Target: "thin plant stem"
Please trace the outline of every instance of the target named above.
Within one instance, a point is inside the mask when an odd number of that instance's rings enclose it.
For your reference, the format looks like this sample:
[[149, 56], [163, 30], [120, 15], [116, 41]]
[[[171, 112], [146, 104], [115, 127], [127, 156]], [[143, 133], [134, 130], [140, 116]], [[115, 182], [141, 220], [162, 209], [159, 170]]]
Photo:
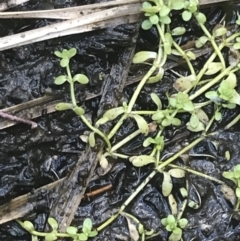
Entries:
[[205, 138], [202, 136], [198, 138], [187, 146], [185, 147], [177, 153], [175, 154], [171, 157], [162, 163], [157, 167], [156, 168], [157, 171], [160, 171], [166, 166], [175, 160], [181, 155], [183, 154], [187, 151], [193, 147]]
[[203, 31], [207, 36], [209, 39], [215, 51], [221, 62], [223, 66], [223, 69], [227, 68], [226, 67], [224, 59], [219, 47], [217, 45], [213, 37], [209, 32], [207, 29], [202, 23], [198, 22], [199, 26], [201, 27]]
[[74, 84], [71, 73], [69, 66], [68, 64], [66, 68], [67, 72], [68, 78], [70, 86], [70, 93], [72, 102], [73, 108], [77, 106], [75, 95], [74, 86]]
[[90, 129], [94, 132], [96, 133], [103, 138], [103, 139], [106, 143], [110, 152], [111, 149], [111, 144], [109, 140], [104, 134], [105, 133], [103, 133], [98, 129], [91, 125], [89, 121], [88, 121], [84, 115], [80, 115], [80, 117], [82, 120], [88, 127]]
[[224, 130], [230, 129], [231, 127], [237, 123], [240, 119], [240, 114], [238, 115], [229, 123], [225, 126]]
[[97, 231], [100, 231], [112, 223], [124, 210], [129, 204], [152, 179], [160, 170], [161, 172], [163, 168], [175, 160], [181, 155], [189, 150], [194, 146], [204, 139], [203, 135], [202, 137], [200, 137], [194, 141], [177, 153], [159, 165], [156, 169], [151, 172], [148, 176], [136, 189], [128, 198], [123, 204], [120, 208], [118, 212], [97, 228]]
[[111, 151], [112, 152], [116, 151], [117, 150], [125, 144], [127, 143], [138, 135], [142, 133], [141, 132], [140, 130], [137, 130], [135, 131], [129, 135], [121, 141], [116, 144], [117, 145], [112, 146]]
[[229, 74], [233, 67], [231, 66], [230, 66], [227, 68], [216, 77], [210, 82], [209, 82], [189, 97], [190, 100], [193, 100], [194, 99], [203, 93], [211, 87], [219, 82], [222, 78], [228, 74]]
[[190, 61], [188, 56], [187, 55], [178, 44], [174, 41], [173, 40], [173, 45], [176, 49], [182, 56], [186, 61], [190, 71], [192, 75], [196, 77], [196, 73]]

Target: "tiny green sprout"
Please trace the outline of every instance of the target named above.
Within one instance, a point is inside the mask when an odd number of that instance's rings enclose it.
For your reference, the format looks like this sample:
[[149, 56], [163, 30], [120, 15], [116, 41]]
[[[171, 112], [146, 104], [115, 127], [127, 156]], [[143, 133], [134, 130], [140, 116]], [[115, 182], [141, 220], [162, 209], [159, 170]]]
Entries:
[[182, 14], [182, 17], [184, 21], [189, 21], [191, 19], [192, 15], [192, 14], [196, 12], [198, 8], [198, 0], [188, 0], [190, 1], [185, 1], [185, 10]]
[[188, 94], [182, 92], [178, 92], [177, 95], [173, 96], [169, 98], [169, 104], [173, 107], [179, 110], [183, 110], [182, 109], [189, 112], [192, 112], [194, 109], [195, 108], [194, 105], [190, 99], [189, 101], [189, 97]]
[[188, 220], [184, 218], [178, 220], [172, 215], [168, 215], [168, 217], [161, 220], [162, 225], [164, 225], [167, 231], [172, 233], [170, 235], [168, 240], [171, 241], [177, 241], [181, 240], [182, 234], [182, 229], [183, 229], [187, 226], [188, 222]]
[[155, 111], [157, 112], [152, 115], [152, 120], [156, 121], [159, 124], [165, 127], [168, 126], [172, 125], [177, 126], [179, 126], [181, 123], [180, 119], [176, 118], [171, 115], [172, 112], [170, 110], [166, 109], [167, 110], [163, 110]]
[[239, 50], [240, 48], [240, 37], [237, 37], [236, 39], [236, 43], [234, 43], [233, 47], [235, 50]]
[[235, 108], [237, 106], [235, 105], [240, 105], [240, 96], [234, 88], [236, 87], [237, 83], [235, 74], [231, 73], [232, 74], [229, 74], [228, 78], [222, 81], [217, 91], [210, 91], [205, 93], [205, 95], [208, 99], [212, 100], [215, 104], [220, 105], [226, 108], [231, 109]]
[[155, 137], [155, 139], [151, 137], [149, 137], [143, 142], [143, 146], [146, 147], [152, 144], [154, 144], [154, 146], [155, 146], [157, 150], [162, 151], [164, 147], [164, 137], [162, 136], [158, 136], [160, 137]]

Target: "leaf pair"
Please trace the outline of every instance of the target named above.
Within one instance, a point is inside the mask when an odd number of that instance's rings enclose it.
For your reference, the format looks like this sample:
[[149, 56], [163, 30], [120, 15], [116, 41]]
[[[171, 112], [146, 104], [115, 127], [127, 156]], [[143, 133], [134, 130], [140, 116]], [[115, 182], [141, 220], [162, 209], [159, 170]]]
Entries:
[[163, 176], [162, 189], [163, 196], [167, 197], [168, 196], [169, 196], [172, 190], [173, 186], [172, 179], [171, 177], [178, 178], [183, 178], [185, 175], [185, 171], [182, 170], [177, 168], [173, 168], [175, 169], [171, 169], [167, 172], [163, 172]]

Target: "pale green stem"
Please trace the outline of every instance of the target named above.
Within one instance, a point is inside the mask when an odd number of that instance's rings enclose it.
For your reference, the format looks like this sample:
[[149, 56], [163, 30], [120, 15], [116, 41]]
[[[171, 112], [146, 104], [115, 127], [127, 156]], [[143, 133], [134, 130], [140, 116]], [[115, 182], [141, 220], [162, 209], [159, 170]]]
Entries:
[[124, 159], [128, 159], [130, 157], [128, 156], [123, 154], [117, 153], [111, 153], [112, 156], [117, 157]]
[[231, 70], [233, 67], [230, 66], [222, 72], [210, 82], [209, 82], [189, 97], [190, 100], [193, 100], [194, 99], [203, 93], [211, 87], [219, 82], [225, 75], [229, 74]]
[[88, 127], [90, 129], [95, 133], [102, 137], [104, 141], [105, 141], [108, 147], [109, 151], [111, 151], [111, 144], [109, 140], [104, 134], [105, 133], [103, 133], [98, 129], [91, 125], [89, 121], [88, 121], [84, 115], [80, 115], [80, 117], [82, 120]]
[[142, 110], [144, 111], [131, 111], [131, 114], [135, 115], [133, 114], [142, 115], [152, 115], [156, 113], [158, 111], [146, 111]]
[[69, 66], [68, 64], [66, 67], [69, 83], [70, 85], [70, 93], [72, 102], [73, 108], [77, 106], [75, 95], [74, 86], [74, 84], [71, 73]]
[[177, 51], [180, 53], [187, 63], [188, 66], [191, 73], [195, 78], [196, 74], [196, 73], [190, 61], [188, 56], [187, 55], [178, 44], [174, 41], [173, 40], [173, 44]]
[[156, 159], [156, 166], [158, 166], [160, 161], [160, 154], [161, 154], [160, 150], [157, 150]]
[[157, 151], [156, 147], [154, 147], [150, 155], [151, 156], [153, 157], [153, 155], [154, 157]]
[[196, 171], [190, 168], [185, 166], [185, 167], [172, 164], [170, 164], [167, 166], [174, 168], [180, 169], [188, 172], [193, 174], [204, 178], [208, 180], [213, 181], [219, 184], [223, 184], [225, 183], [221, 181], [216, 178], [210, 176], [201, 172]]
[[159, 165], [156, 169], [158, 171], [160, 171], [166, 166], [175, 160], [181, 155], [185, 153], [187, 151], [193, 147], [197, 144], [204, 139], [203, 135], [202, 137], [200, 137], [191, 143], [187, 146], [182, 149], [182, 150], [175, 154], [171, 157]]
[[240, 119], [240, 114], [238, 115], [229, 123], [225, 126], [224, 130], [226, 130], [230, 128], [237, 123]]
[[114, 136], [125, 120], [131, 112], [134, 105], [138, 97], [140, 92], [144, 86], [147, 81], [152, 75], [158, 67], [159, 63], [161, 59], [161, 47], [159, 42], [159, 46], [157, 58], [154, 62], [153, 65], [145, 75], [138, 85], [128, 105], [127, 112], [121, 118], [110, 132], [108, 136], [109, 141], [113, 136]]
[[129, 115], [125, 113], [120, 119], [110, 132], [107, 137], [108, 137], [109, 140], [114, 136], [123, 123], [124, 121], [128, 116]]
[[208, 131], [215, 119], [215, 115], [213, 115], [207, 125], [205, 129], [206, 134]]
[[137, 188], [128, 198], [120, 208], [119, 211], [110, 218], [100, 226], [97, 229], [97, 231], [100, 231], [109, 225], [117, 218], [119, 214], [124, 211], [124, 210], [129, 204], [142, 190], [151, 180], [155, 175], [159, 171], [161, 171], [161, 169], [172, 162], [180, 156], [189, 150], [194, 146], [204, 139], [204, 137], [200, 137], [194, 141], [190, 144], [174, 155], [168, 159], [163, 163], [158, 166], [155, 170], [151, 172], [148, 176]]
[[123, 212], [125, 208], [139, 193], [149, 182], [155, 175], [158, 172], [154, 170], [148, 176], [137, 188], [129, 197], [120, 208], [120, 210], [105, 222], [100, 226], [97, 229], [97, 231], [100, 231], [109, 225], [118, 217], [121, 212]]
[[121, 141], [119, 142], [111, 148], [111, 152], [113, 152], [117, 150], [125, 144], [130, 141], [138, 135], [142, 133], [140, 132], [142, 131], [138, 130], [134, 132], [129, 135]]
[[221, 62], [223, 66], [223, 69], [227, 68], [226, 67], [224, 59], [219, 47], [217, 45], [213, 37], [209, 32], [207, 29], [202, 23], [198, 22], [199, 26], [201, 27], [203, 31], [209, 39], [215, 51]]

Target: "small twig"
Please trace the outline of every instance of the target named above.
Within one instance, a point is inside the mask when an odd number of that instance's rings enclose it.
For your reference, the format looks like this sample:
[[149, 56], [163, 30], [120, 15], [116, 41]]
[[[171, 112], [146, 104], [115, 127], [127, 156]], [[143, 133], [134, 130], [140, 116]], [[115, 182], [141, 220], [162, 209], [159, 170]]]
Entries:
[[91, 192], [85, 194], [84, 197], [85, 198], [92, 197], [96, 195], [100, 194], [109, 190], [113, 187], [112, 186], [110, 183], [109, 185], [105, 186]]
[[21, 122], [26, 124], [31, 125], [31, 127], [32, 129], [37, 127], [37, 123], [30, 120], [24, 119], [19, 117], [13, 116], [15, 115], [8, 114], [4, 112], [0, 111], [0, 116], [7, 119], [18, 122]]

